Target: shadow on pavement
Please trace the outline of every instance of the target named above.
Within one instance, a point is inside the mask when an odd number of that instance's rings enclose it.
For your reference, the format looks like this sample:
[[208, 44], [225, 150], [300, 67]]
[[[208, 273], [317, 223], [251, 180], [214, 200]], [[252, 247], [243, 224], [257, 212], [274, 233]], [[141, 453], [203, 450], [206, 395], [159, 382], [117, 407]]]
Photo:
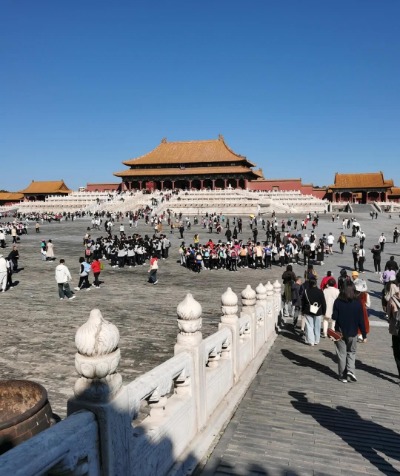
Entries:
[[[392, 383], [397, 384], [398, 380], [398, 376], [392, 373], [369, 365], [364, 363], [356, 357], [356, 369], [359, 370], [364, 371], [370, 374], [387, 381]], [[320, 348], [320, 352], [326, 357], [337, 363], [337, 358], [336, 354], [326, 350]]]
[[[309, 402], [306, 393], [291, 391], [287, 393], [293, 398], [291, 403], [295, 409], [304, 414], [312, 416], [319, 424], [338, 436], [364, 458], [384, 474], [400, 474], [400, 473], [382, 454], [395, 460], [400, 461], [400, 435], [392, 430], [385, 427], [375, 422], [364, 420], [354, 409], [342, 406], [332, 407], [318, 403]], [[339, 455], [337, 460], [341, 461]]]

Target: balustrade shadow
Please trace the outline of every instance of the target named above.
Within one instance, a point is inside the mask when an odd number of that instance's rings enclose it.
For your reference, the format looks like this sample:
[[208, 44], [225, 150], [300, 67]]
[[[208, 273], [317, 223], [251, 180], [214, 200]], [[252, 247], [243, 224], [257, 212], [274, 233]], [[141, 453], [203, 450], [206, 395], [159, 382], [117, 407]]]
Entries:
[[[381, 369], [376, 367], [373, 367], [361, 361], [360, 359], [356, 358], [356, 366], [357, 370], [364, 371], [372, 375], [387, 381], [393, 383], [397, 384], [398, 380], [398, 376], [392, 373]], [[331, 352], [320, 348], [320, 352], [326, 357], [330, 359], [337, 364], [338, 360], [336, 354]]]
[[281, 350], [282, 355], [292, 362], [295, 365], [303, 367], [308, 367], [318, 371], [326, 375], [331, 377], [337, 381], [337, 373], [328, 366], [317, 362], [316, 361], [298, 354], [286, 349]]
[[[395, 468], [390, 462], [379, 454], [380, 452], [388, 457], [400, 462], [400, 435], [394, 431], [383, 426], [373, 421], [369, 421], [362, 418], [354, 409], [343, 406], [338, 406], [334, 408], [318, 403], [311, 403], [304, 392], [299, 392], [291, 391], [287, 393], [295, 399], [290, 402], [294, 408], [304, 415], [308, 415], [314, 418], [320, 425], [338, 436], [364, 458], [370, 462], [376, 469], [384, 474], [400, 474], [400, 470]], [[337, 467], [334, 474], [340, 472]]]

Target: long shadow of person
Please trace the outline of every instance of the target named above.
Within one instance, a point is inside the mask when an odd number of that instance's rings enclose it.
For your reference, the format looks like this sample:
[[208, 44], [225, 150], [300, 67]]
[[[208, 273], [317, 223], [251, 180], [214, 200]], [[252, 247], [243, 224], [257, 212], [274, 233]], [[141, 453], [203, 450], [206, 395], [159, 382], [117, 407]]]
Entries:
[[338, 374], [329, 367], [316, 361], [300, 355], [296, 354], [289, 350], [285, 349], [281, 349], [282, 355], [288, 359], [294, 364], [303, 367], [307, 367], [312, 368], [316, 370], [337, 380]]
[[[397, 375], [379, 368], [371, 366], [362, 362], [362, 361], [357, 358], [356, 361], [356, 368], [363, 371], [370, 373], [370, 374], [387, 381], [393, 383], [397, 384], [398, 380], [398, 376]], [[326, 357], [332, 359], [337, 364], [337, 358], [336, 354], [326, 350], [320, 349], [320, 352]]]
[[381, 425], [375, 422], [362, 419], [354, 409], [342, 406], [334, 408], [318, 403], [313, 403], [309, 402], [305, 393], [301, 392], [289, 391], [289, 395], [295, 399], [290, 402], [295, 409], [304, 414], [312, 416], [319, 424], [338, 436], [380, 471], [384, 474], [400, 474], [399, 468], [397, 469], [378, 453], [382, 453], [396, 461], [400, 461], [400, 435], [392, 430]]

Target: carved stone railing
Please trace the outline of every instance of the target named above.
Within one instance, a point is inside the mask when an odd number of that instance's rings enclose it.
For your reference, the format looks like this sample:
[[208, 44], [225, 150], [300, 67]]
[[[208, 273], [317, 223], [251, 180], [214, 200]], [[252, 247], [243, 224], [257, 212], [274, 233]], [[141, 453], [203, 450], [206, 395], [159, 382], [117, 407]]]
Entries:
[[78, 351], [75, 357], [75, 365], [79, 376], [74, 387], [75, 397], [68, 401], [68, 415], [67, 419], [8, 452], [0, 458], [0, 474], [7, 474], [28, 476], [42, 474], [85, 475], [139, 475], [190, 474], [209, 451], [216, 437], [232, 415], [265, 358], [275, 339], [278, 319], [281, 309], [281, 285], [268, 283], [264, 286], [261, 282], [254, 291], [249, 285], [241, 293], [242, 309], [239, 313], [237, 296], [230, 288], [221, 296], [222, 314], [218, 331], [203, 340], [202, 333], [202, 307], [189, 293], [177, 308], [179, 331], [173, 357], [127, 385], [122, 385], [122, 379], [117, 369], [120, 357], [118, 328], [103, 318], [99, 310], [93, 310], [87, 322], [77, 331], [75, 341]]

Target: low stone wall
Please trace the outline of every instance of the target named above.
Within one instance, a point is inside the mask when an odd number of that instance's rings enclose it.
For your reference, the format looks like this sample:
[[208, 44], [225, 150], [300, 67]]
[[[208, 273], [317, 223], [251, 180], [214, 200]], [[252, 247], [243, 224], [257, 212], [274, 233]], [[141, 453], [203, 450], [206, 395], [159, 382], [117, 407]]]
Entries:
[[[75, 341], [78, 351], [75, 357], [75, 366], [79, 375], [74, 388], [75, 397], [68, 402], [68, 416], [66, 420], [6, 453], [0, 460], [0, 474], [20, 474], [26, 476], [42, 474], [52, 469], [52, 474], [127, 475], [140, 475], [189, 474], [208, 453], [218, 435], [229, 420], [264, 360], [275, 339], [278, 317], [281, 310], [281, 285], [277, 281], [272, 285], [269, 281], [265, 287], [261, 282], [255, 291], [248, 285], [241, 293], [242, 308], [239, 313], [238, 296], [229, 288], [221, 297], [222, 313], [218, 331], [203, 340], [201, 331], [202, 323], [202, 307], [189, 293], [177, 308], [179, 333], [172, 358], [125, 386], [118, 371], [120, 356], [118, 328], [103, 318], [99, 310], [93, 310], [87, 322], [77, 331]], [[40, 466], [37, 459], [31, 456], [40, 453]], [[77, 434], [75, 441], [70, 435]]]

